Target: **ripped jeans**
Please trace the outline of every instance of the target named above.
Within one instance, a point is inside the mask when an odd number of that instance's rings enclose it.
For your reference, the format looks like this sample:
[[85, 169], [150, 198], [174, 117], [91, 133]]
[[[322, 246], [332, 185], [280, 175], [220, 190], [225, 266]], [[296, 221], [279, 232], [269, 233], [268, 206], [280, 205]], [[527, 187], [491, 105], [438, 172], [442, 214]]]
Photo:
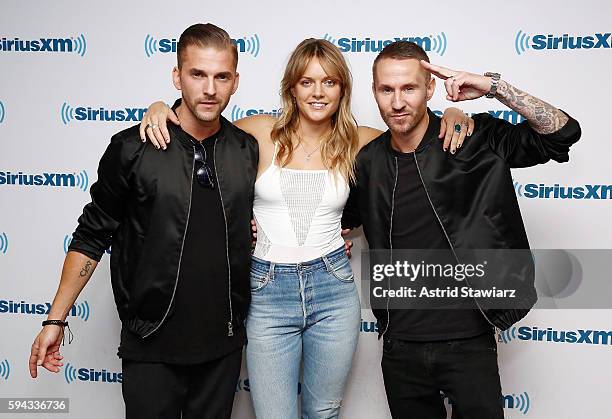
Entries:
[[[247, 320], [248, 343], [246, 349], [250, 388], [257, 419], [298, 419], [298, 400], [301, 395], [301, 418], [306, 419], [338, 418], [347, 379], [358, 339], [361, 312], [358, 294], [348, 259], [342, 248], [315, 260], [296, 264], [276, 264], [253, 257], [251, 268], [251, 288], [252, 300]], [[303, 363], [303, 380], [299, 384], [301, 363]]]

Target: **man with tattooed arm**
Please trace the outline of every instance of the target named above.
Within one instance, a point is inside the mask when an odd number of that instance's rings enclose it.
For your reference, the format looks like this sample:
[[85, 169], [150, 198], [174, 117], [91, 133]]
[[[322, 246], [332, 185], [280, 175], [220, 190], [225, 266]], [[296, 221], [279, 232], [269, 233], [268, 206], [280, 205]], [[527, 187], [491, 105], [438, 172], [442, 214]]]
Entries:
[[[459, 262], [457, 255], [481, 249], [530, 249], [513, 186], [510, 168], [531, 166], [553, 160], [560, 162], [568, 161], [569, 147], [580, 138], [580, 124], [559, 109], [509, 84], [496, 73], [477, 74], [456, 71], [431, 64], [424, 50], [413, 42], [399, 41], [386, 46], [375, 59], [373, 66], [373, 92], [382, 117], [389, 129], [361, 150], [356, 160], [356, 179], [343, 215], [343, 228], [354, 228], [362, 224], [370, 248], [393, 250], [393, 258], [400, 249], [432, 249], [443, 251]], [[525, 316], [537, 300], [532, 277], [528, 277], [519, 299], [508, 308], [486, 308], [477, 299], [466, 298], [459, 307], [436, 309], [390, 307], [388, 296], [385, 306], [373, 307], [383, 341], [382, 369], [387, 397], [393, 418], [445, 419], [446, 413], [441, 391], [450, 399], [454, 417], [465, 419], [503, 419], [502, 395], [498, 368], [494, 327], [504, 330]], [[432, 145], [440, 126], [440, 119], [426, 107], [434, 92], [436, 82], [432, 75], [444, 80], [448, 100], [455, 102], [485, 97], [495, 98], [524, 117], [526, 121], [516, 125], [484, 113], [473, 116], [475, 127], [466, 145], [455, 142], [451, 145], [451, 155]], [[523, 267], [530, 271], [532, 262], [529, 255]], [[458, 124], [453, 129], [458, 132], [463, 128]]]
[[[122, 361], [121, 383], [126, 418], [229, 419], [241, 367], [242, 349], [246, 341], [244, 322], [250, 302], [249, 265], [251, 245], [248, 228], [251, 217], [258, 158], [257, 140], [220, 116], [239, 84], [237, 48], [225, 30], [209, 23], [192, 25], [181, 34], [177, 46], [177, 63], [172, 72], [174, 85], [181, 93], [182, 102], [173, 108], [181, 120], [181, 126], [172, 126], [169, 131], [175, 146], [162, 154], [140, 139], [139, 126], [130, 127], [114, 135], [100, 161], [97, 180], [91, 187], [91, 201], [84, 208], [65, 259], [59, 286], [47, 319], [32, 345], [29, 362], [30, 374], [35, 379], [39, 367], [58, 373], [63, 363], [59, 351], [69, 310], [93, 273], [104, 252], [112, 245], [110, 269], [114, 298], [121, 323], [121, 336], [118, 354]], [[147, 131], [158, 129], [149, 123]]]

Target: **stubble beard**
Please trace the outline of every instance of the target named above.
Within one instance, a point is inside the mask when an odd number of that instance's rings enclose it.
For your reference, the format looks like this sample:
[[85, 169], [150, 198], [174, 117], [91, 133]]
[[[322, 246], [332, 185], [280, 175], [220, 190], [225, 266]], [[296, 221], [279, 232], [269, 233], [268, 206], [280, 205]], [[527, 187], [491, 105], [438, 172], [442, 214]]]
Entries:
[[392, 133], [400, 135], [404, 135], [409, 133], [415, 126], [414, 119], [408, 117], [405, 122], [399, 124], [395, 121], [393, 121], [393, 117], [387, 113], [383, 119], [389, 128]]
[[393, 123], [391, 114], [385, 114], [385, 118], [384, 116], [383, 119], [389, 128], [391, 132], [397, 135], [404, 136], [410, 133], [417, 126], [424, 116], [426, 111], [417, 110], [410, 115], [405, 122], [401, 124]]
[[214, 114], [212, 113], [203, 113], [195, 111], [194, 114], [199, 121], [204, 122], [210, 122], [214, 121], [219, 118], [220, 114], [220, 113], [215, 112]]
[[198, 101], [194, 101], [192, 102], [188, 102], [188, 107], [195, 118], [202, 122], [212, 122], [218, 119], [221, 113], [225, 107], [222, 103], [219, 103], [217, 108], [213, 111], [209, 112], [201, 112], [197, 110], [197, 105]]

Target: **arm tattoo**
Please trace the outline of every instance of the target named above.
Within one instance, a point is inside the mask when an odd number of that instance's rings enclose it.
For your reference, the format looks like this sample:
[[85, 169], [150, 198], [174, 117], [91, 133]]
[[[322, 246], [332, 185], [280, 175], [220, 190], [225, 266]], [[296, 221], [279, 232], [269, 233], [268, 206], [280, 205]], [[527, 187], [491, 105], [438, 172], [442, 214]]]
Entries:
[[91, 261], [88, 260], [81, 270], [79, 274], [80, 277], [87, 277], [90, 273], [92, 265], [93, 265]]
[[502, 80], [500, 80], [496, 96], [499, 101], [517, 112], [527, 119], [528, 122], [535, 131], [541, 134], [549, 134], [557, 131], [567, 123], [568, 117], [558, 109], [551, 105], [514, 87]]

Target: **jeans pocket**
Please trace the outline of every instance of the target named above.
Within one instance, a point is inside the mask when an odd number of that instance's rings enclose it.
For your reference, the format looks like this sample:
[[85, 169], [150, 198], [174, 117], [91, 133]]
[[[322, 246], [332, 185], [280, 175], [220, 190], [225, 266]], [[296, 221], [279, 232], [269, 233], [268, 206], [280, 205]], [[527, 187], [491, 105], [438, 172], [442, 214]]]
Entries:
[[264, 273], [256, 269], [251, 268], [250, 273], [250, 289], [252, 293], [260, 291], [268, 285], [270, 281], [270, 277], [269, 272]]
[[471, 338], [461, 339], [451, 341], [451, 346], [454, 353], [475, 354], [479, 353], [484, 354], [497, 354], [497, 344], [494, 336], [488, 333]]
[[386, 354], [390, 354], [390, 353], [395, 345], [395, 341], [393, 339], [389, 338], [383, 338], [383, 353]]
[[354, 276], [348, 257], [345, 255], [343, 255], [337, 259], [333, 260], [325, 259], [327, 260], [326, 264], [328, 272], [336, 278], [342, 282], [348, 282], [346, 283], [354, 282]]

